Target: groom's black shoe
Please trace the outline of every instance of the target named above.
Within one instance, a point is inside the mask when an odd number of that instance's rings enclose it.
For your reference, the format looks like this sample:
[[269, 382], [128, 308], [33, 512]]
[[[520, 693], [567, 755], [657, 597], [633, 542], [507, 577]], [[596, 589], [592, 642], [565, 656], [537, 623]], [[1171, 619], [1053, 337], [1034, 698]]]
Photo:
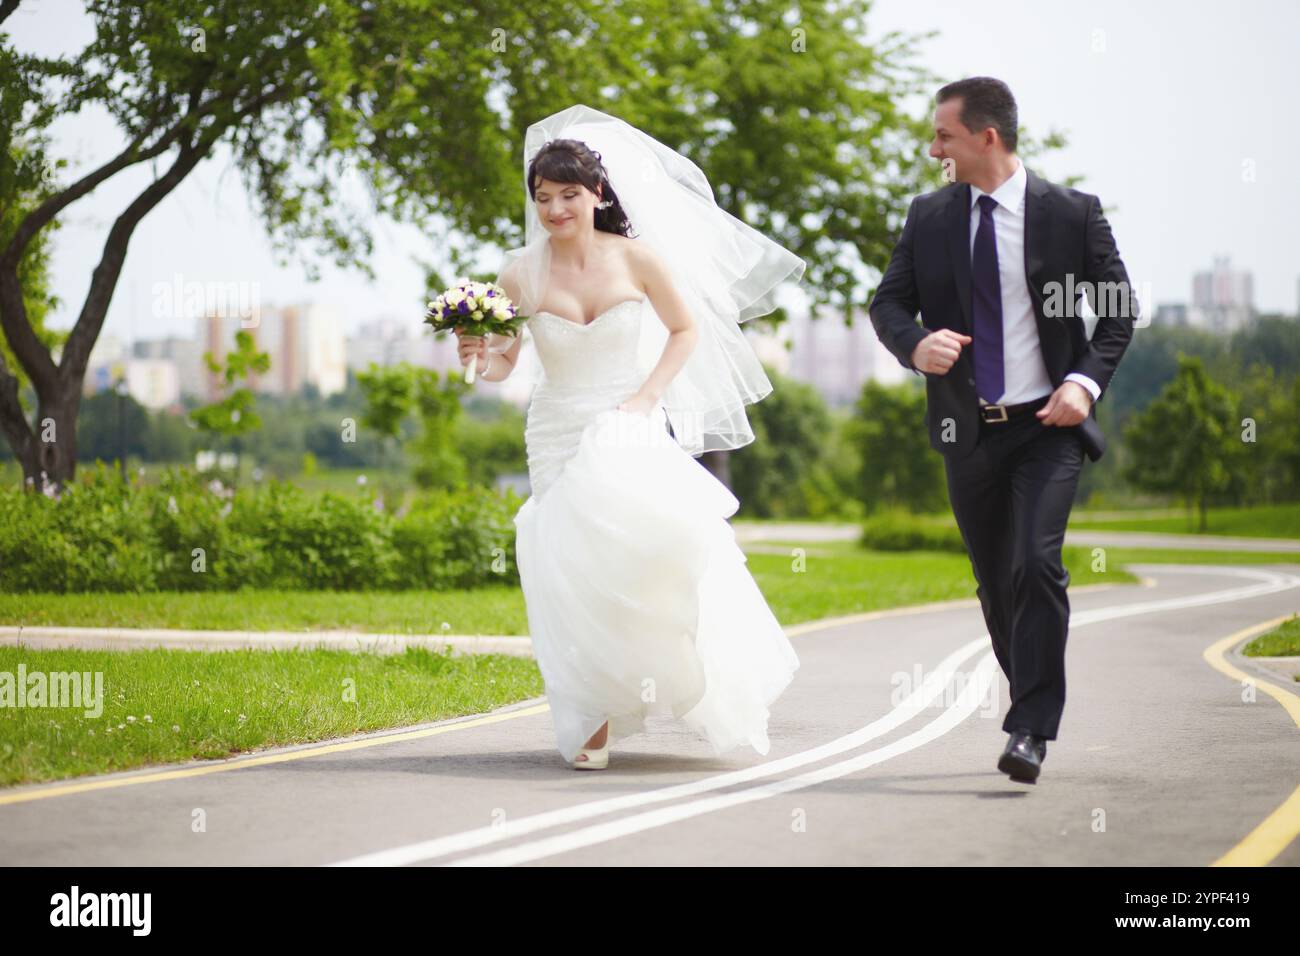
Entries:
[[1046, 738], [1023, 731], [1017, 730], [1011, 733], [1006, 747], [998, 762], [998, 769], [1010, 776], [1012, 780], [1027, 783], [1036, 783], [1046, 751]]

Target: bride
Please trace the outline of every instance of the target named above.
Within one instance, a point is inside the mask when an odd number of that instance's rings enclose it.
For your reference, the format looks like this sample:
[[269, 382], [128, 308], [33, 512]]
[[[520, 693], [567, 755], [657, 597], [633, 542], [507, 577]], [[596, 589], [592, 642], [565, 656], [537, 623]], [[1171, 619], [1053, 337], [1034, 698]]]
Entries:
[[530, 127], [525, 143], [527, 245], [509, 252], [497, 281], [528, 320], [518, 339], [459, 336], [460, 360], [491, 382], [508, 378], [528, 340], [543, 370], [528, 407], [524, 437], [532, 492], [516, 515], [516, 556], [534, 650], [545, 684], [559, 751], [575, 769], [603, 769], [611, 742], [644, 731], [647, 715], [672, 715], [708, 739], [717, 755], [746, 744], [767, 755], [769, 706], [791, 682], [799, 660], [751, 576], [728, 521], [739, 501], [694, 458], [707, 450], [739, 447], [755, 439], [743, 408], [773, 390], [739, 323], [771, 311], [778, 283], [801, 278], [805, 262], [720, 209], [702, 172], [689, 160], [618, 118], [577, 104]]

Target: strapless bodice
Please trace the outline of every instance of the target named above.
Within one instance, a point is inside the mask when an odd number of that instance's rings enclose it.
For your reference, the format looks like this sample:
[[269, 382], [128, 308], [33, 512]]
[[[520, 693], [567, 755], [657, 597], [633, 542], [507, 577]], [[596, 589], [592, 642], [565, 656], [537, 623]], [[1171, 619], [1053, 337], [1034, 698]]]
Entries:
[[589, 386], [622, 383], [634, 376], [642, 310], [646, 297], [616, 303], [585, 326], [546, 311], [537, 312], [530, 318], [528, 326], [533, 336], [546, 381], [553, 386]]

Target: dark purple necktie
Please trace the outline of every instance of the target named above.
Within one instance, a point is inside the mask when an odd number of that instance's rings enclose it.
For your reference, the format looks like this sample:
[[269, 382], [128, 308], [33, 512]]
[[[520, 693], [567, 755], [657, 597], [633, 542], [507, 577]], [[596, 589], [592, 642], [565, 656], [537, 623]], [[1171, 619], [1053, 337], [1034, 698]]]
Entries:
[[975, 239], [972, 260], [972, 278], [973, 356], [977, 394], [990, 403], [997, 403], [1005, 391], [1004, 373], [1002, 309], [995, 229], [993, 215], [997, 202], [990, 195], [981, 195], [977, 200], [980, 207], [980, 219]]

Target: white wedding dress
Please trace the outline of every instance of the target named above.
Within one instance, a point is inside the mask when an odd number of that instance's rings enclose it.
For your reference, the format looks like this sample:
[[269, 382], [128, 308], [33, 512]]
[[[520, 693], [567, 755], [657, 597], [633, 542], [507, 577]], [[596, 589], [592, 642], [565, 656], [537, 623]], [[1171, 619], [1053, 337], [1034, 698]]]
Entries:
[[517, 559], [533, 648], [544, 680], [559, 751], [569, 762], [608, 719], [611, 743], [645, 730], [648, 714], [672, 715], [707, 738], [717, 755], [746, 744], [767, 755], [769, 707], [790, 683], [800, 661], [752, 578], [728, 520], [740, 506], [733, 494], [669, 435], [662, 402], [648, 415], [617, 411], [617, 406], [635, 394], [645, 378], [633, 371], [641, 313], [646, 297], [616, 304], [586, 326], [544, 311], [527, 321], [545, 374], [532, 393], [524, 431], [532, 493], [515, 515]]

